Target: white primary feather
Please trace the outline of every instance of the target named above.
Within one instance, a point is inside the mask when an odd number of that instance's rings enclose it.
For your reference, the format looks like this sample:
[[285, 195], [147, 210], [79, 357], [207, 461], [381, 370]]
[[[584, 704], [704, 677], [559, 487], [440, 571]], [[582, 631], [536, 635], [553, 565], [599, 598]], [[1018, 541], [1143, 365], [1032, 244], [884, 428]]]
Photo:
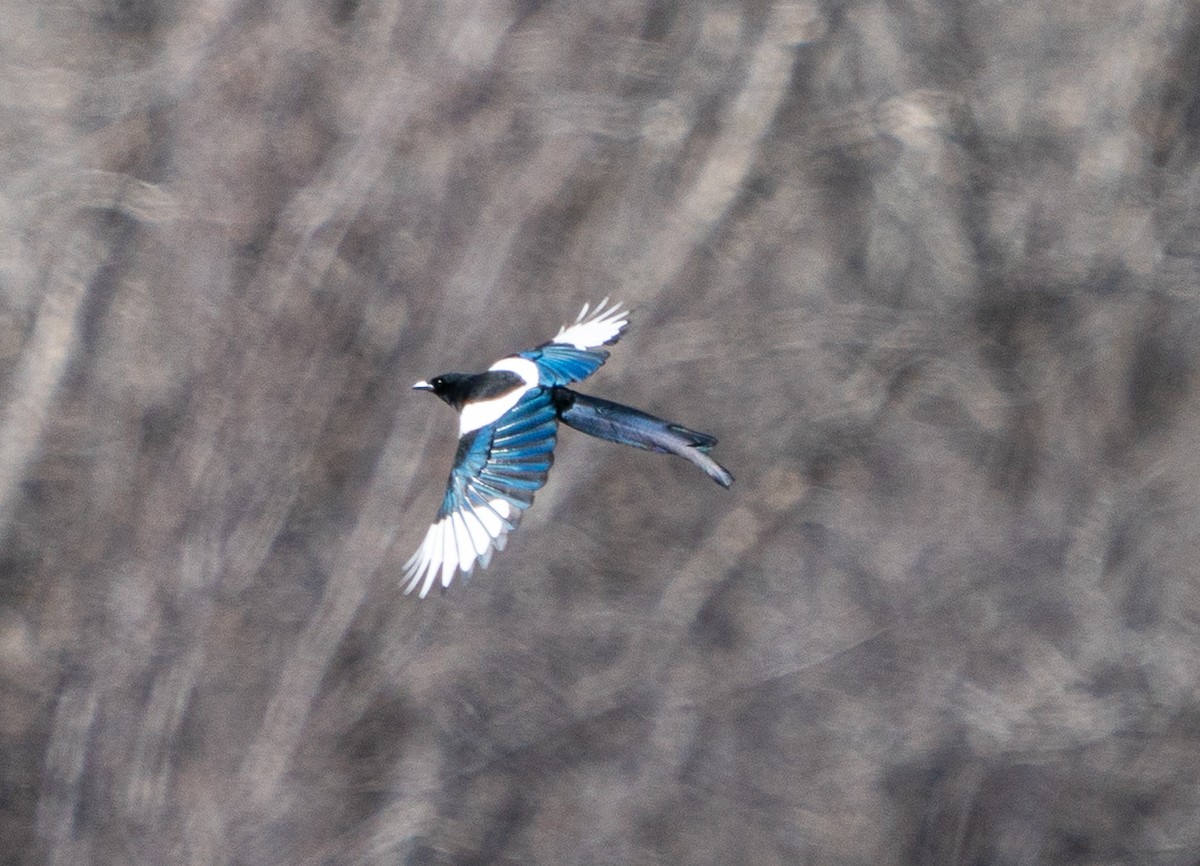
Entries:
[[628, 324], [628, 312], [618, 303], [605, 310], [609, 300], [607, 297], [599, 303], [588, 318], [589, 305], [585, 303], [575, 322], [569, 326], [564, 326], [553, 339], [554, 343], [571, 345], [582, 350], [602, 346], [614, 340]]
[[452, 514], [443, 519], [446, 527], [445, 540], [445, 549], [443, 555], [441, 582], [443, 588], [448, 587], [460, 566], [459, 553], [454, 522]]
[[491, 536], [473, 509], [465, 508], [460, 511], [471, 542], [474, 548], [476, 557], [484, 557], [491, 548]]
[[493, 543], [495, 550], [503, 551], [507, 545], [508, 525], [505, 521], [509, 521], [513, 513], [513, 508], [507, 500], [496, 498], [488, 500], [487, 507], [497, 521], [499, 529], [494, 538]]
[[404, 567], [404, 573], [408, 582], [403, 591], [407, 594], [420, 586], [419, 596], [424, 599], [432, 585], [434, 577], [442, 561], [442, 552], [444, 548], [444, 520], [439, 520], [431, 525], [421, 545]]
[[423, 584], [420, 594], [422, 598], [427, 594], [432, 583], [432, 577], [440, 561], [440, 552], [442, 548], [442, 539], [443, 525], [439, 520], [430, 527], [420, 547], [404, 567], [405, 575], [409, 582], [405, 589], [406, 594], [412, 592], [419, 584]]
[[501, 516], [489, 507], [475, 509], [474, 514], [481, 522], [490, 538], [494, 539], [504, 534], [505, 530]]
[[404, 592], [408, 594], [418, 589], [418, 597], [425, 598], [436, 582], [447, 588], [458, 571], [469, 574], [477, 564], [486, 569], [495, 550], [504, 550], [514, 509], [505, 499], [495, 498], [477, 506], [468, 503], [432, 524], [418, 550], [403, 567], [407, 582]]
[[463, 571], [469, 574], [474, 567], [477, 556], [472, 539], [464, 518], [465, 509], [454, 512], [451, 516], [458, 547], [457, 552], [459, 564]]

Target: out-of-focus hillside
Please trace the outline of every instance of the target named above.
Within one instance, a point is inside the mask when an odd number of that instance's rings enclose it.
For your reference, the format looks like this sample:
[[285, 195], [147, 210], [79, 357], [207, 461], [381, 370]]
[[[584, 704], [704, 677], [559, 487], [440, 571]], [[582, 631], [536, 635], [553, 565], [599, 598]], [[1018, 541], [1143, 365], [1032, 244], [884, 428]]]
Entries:
[[[85, 0], [63, 4], [10, 0], [0, 47], [0, 859], [24, 866], [399, 864], [1194, 864], [1200, 856], [1200, 393], [1196, 387], [1200, 321], [1200, 8], [1191, 3], [925, 2], [621, 3]], [[549, 337], [583, 305], [609, 294], [633, 306], [633, 326], [587, 389], [720, 436], [716, 454], [739, 479], [726, 493], [685, 463], [564, 433], [548, 486], [491, 569], [425, 602], [400, 595], [400, 569], [435, 513], [455, 443], [453, 413], [409, 384], [443, 370], [474, 369]]]

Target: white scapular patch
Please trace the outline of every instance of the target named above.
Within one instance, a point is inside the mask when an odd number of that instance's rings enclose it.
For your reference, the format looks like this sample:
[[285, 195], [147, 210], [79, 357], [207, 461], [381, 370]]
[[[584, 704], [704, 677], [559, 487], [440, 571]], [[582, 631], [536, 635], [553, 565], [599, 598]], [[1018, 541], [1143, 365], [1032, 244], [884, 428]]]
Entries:
[[495, 422], [516, 406], [528, 389], [528, 386], [516, 388], [512, 391], [490, 399], [471, 402], [464, 407], [460, 415], [460, 436], [470, 433]]
[[404, 566], [404, 574], [407, 581], [404, 591], [408, 595], [419, 586], [418, 596], [424, 599], [437, 581], [444, 588], [449, 586], [458, 570], [469, 575], [477, 563], [486, 568], [490, 562], [493, 550], [503, 550], [511, 524], [507, 522], [515, 510], [507, 500], [496, 498], [478, 507], [468, 504], [436, 521], [429, 529], [421, 546]]
[[505, 371], [515, 373], [526, 383], [494, 398], [472, 402], [465, 406], [460, 415], [460, 436], [472, 432], [495, 422], [516, 406], [527, 392], [538, 384], [539, 378], [538, 368], [533, 362], [523, 358], [514, 356], [499, 360], [488, 369], [492, 371]]
[[564, 326], [551, 342], [562, 344], [568, 344], [582, 350], [604, 345], [614, 340], [628, 324], [628, 311], [621, 308], [620, 302], [605, 310], [609, 300], [606, 296], [594, 309], [588, 319], [589, 305], [585, 303], [575, 322], [569, 326]]
[[517, 356], [509, 356], [494, 363], [488, 370], [495, 371], [506, 371], [515, 373], [523, 379], [528, 387], [536, 386], [539, 381], [539, 373], [537, 365], [533, 361]]

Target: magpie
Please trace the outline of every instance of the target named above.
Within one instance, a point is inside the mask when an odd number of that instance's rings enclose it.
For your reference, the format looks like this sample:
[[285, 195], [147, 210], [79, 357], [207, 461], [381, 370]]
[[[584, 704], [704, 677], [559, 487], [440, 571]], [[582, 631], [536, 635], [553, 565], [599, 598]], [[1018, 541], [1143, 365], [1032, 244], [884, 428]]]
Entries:
[[419, 588], [418, 596], [424, 599], [438, 578], [444, 590], [460, 569], [468, 577], [477, 563], [486, 569], [494, 552], [501, 549], [544, 483], [553, 461], [558, 422], [598, 438], [651, 451], [678, 455], [698, 466], [720, 485], [729, 489], [734, 477], [708, 454], [718, 439], [618, 403], [581, 394], [564, 386], [591, 377], [610, 355], [601, 346], [616, 344], [628, 322], [628, 312], [606, 298], [590, 312], [586, 303], [573, 324], [562, 327], [554, 338], [534, 348], [500, 359], [483, 373], [445, 373], [413, 385], [413, 389], [430, 391], [460, 413], [458, 445], [443, 501], [419, 549], [404, 566], [405, 595]]

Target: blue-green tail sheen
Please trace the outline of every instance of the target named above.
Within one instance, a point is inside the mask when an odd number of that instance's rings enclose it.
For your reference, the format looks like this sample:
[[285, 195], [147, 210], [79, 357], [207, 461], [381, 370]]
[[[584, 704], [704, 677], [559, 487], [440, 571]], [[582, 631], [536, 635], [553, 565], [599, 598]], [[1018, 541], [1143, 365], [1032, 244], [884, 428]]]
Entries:
[[729, 488], [734, 480], [732, 475], [706, 453], [718, 442], [716, 438], [708, 434], [698, 432], [624, 405], [578, 393], [562, 387], [553, 388], [553, 396], [560, 420], [569, 426], [582, 432], [608, 441], [657, 452], [675, 454], [698, 466], [711, 478], [725, 488]]

